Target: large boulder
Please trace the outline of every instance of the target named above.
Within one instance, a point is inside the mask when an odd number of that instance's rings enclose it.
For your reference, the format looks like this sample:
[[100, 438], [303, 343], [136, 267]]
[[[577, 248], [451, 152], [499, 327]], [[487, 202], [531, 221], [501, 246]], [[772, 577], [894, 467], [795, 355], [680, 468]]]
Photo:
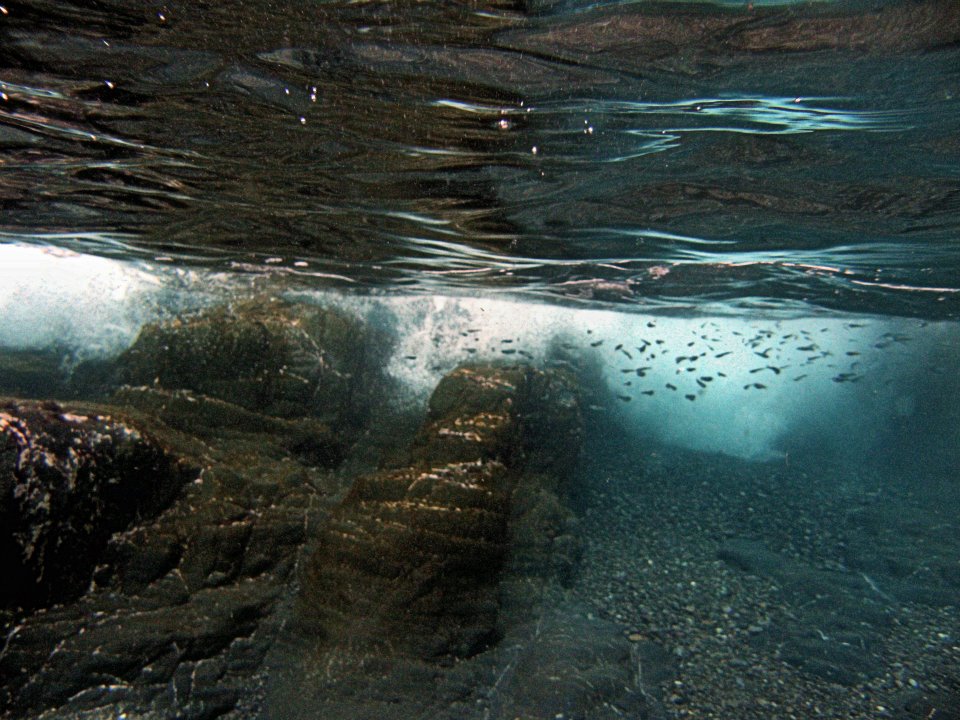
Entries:
[[93, 572], [112, 534], [156, 515], [171, 502], [185, 482], [196, 476], [196, 471], [173, 459], [157, 442], [127, 422], [107, 415], [71, 413], [52, 402], [0, 401], [0, 562], [5, 580], [0, 589], [0, 606], [7, 608], [34, 608], [77, 598], [90, 584]]
[[127, 712], [155, 717], [210, 718], [257, 702], [263, 661], [282, 623], [299, 552], [309, 532], [325, 515], [339, 486], [332, 471], [317, 463], [311, 433], [325, 425], [312, 417], [292, 420], [262, 416], [229, 403], [188, 392], [129, 387], [114, 396], [119, 405], [61, 405], [15, 401], [0, 405], [0, 477], [3, 483], [3, 557], [5, 608], [0, 606], [0, 632], [5, 639], [0, 657], [0, 718], [53, 714], [62, 718], [84, 717], [111, 707], [114, 717]]
[[511, 720], [515, 718], [661, 718], [660, 707], [645, 692], [637, 667], [661, 667], [664, 660], [630, 644], [615, 625], [595, 619], [588, 609], [569, 601], [566, 585], [578, 558], [577, 522], [568, 505], [568, 481], [580, 448], [582, 428], [578, 390], [566, 373], [521, 366], [475, 366], [458, 368], [439, 383], [405, 464], [359, 477], [321, 531], [302, 580], [294, 633], [289, 633], [269, 660], [274, 684], [266, 709], [286, 718], [322, 717], [331, 720], [395, 720], [426, 716], [440, 720]]
[[[408, 465], [360, 477], [334, 512], [309, 563], [301, 596], [301, 619], [328, 644], [388, 648], [393, 652], [434, 659], [471, 656], [489, 645], [501, 633], [500, 588], [503, 571], [514, 552], [513, 538], [521, 538], [549, 555], [551, 542], [566, 535], [564, 527], [573, 517], [559, 505], [554, 492], [579, 449], [581, 426], [575, 388], [564, 375], [523, 367], [463, 367], [444, 377], [431, 398], [428, 415], [411, 449]], [[546, 519], [553, 521], [532, 534], [523, 530]], [[568, 555], [571, 547], [560, 543]]]
[[365, 374], [373, 359], [366, 328], [357, 320], [336, 309], [289, 303], [273, 298], [260, 298], [240, 303], [214, 307], [189, 316], [145, 326], [132, 346], [117, 359], [115, 382], [133, 386], [149, 386], [169, 390], [187, 390], [224, 401], [259, 414], [287, 418], [312, 416], [332, 424], [357, 424], [367, 408], [354, 397], [364, 391]]

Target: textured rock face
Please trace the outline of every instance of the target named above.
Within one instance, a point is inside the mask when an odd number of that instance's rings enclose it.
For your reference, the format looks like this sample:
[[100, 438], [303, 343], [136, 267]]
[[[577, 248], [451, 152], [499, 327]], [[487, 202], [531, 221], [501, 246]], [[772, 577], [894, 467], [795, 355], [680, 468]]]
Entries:
[[154, 386], [166, 390], [181, 389], [215, 398], [264, 415], [286, 418], [313, 416], [332, 423], [355, 422], [359, 408], [352, 396], [358, 391], [368, 345], [364, 326], [336, 310], [315, 307], [295, 306], [273, 299], [261, 299], [232, 306], [220, 306], [187, 318], [145, 327], [132, 347], [119, 358], [117, 379], [121, 384]]
[[74, 599], [90, 584], [94, 569], [112, 534], [160, 512], [195, 473], [166, 454], [155, 442], [130, 425], [105, 415], [83, 415], [68, 412], [53, 402], [6, 401], [0, 405], [0, 557], [6, 580], [0, 588], [0, 605], [9, 608], [33, 608]]
[[66, 719], [114, 707], [158, 717], [205, 718], [244, 711], [258, 702], [263, 661], [286, 617], [298, 555], [307, 537], [326, 514], [340, 483], [333, 473], [356, 437], [370, 406], [363, 393], [373, 392], [365, 329], [337, 312], [261, 299], [145, 328], [133, 347], [113, 362], [89, 363], [76, 371], [69, 390], [99, 397], [107, 404], [61, 406], [20, 401], [0, 407], [0, 528], [3, 532], [0, 561], [6, 582], [0, 596], [0, 717], [25, 717], [50, 711]]
[[[575, 391], [563, 376], [527, 368], [467, 368], [461, 368], [444, 378], [432, 396], [428, 416], [412, 447], [408, 467], [383, 471], [359, 478], [342, 504], [335, 509], [307, 571], [301, 599], [301, 617], [329, 643], [379, 648], [423, 658], [467, 657], [486, 647], [500, 632], [501, 583], [504, 569], [514, 554], [513, 538], [528, 538], [522, 529], [548, 517], [556, 527], [543, 527], [525, 547], [530, 551], [542, 537], [559, 537], [571, 515], [558, 507], [553, 491], [579, 449], [581, 426]], [[553, 500], [555, 513], [536, 512]], [[540, 546], [540, 554], [550, 554], [553, 548]]]
[[[274, 426], [251, 414], [223, 413], [222, 402], [153, 390], [132, 390], [118, 397], [126, 406], [63, 407], [18, 401], [0, 407], [6, 429], [0, 437], [0, 471], [9, 490], [19, 463], [30, 474], [30, 492], [19, 499], [6, 492], [4, 530], [10, 513], [20, 518], [14, 544], [8, 541], [2, 558], [4, 577], [40, 575], [39, 566], [21, 561], [25, 538], [44, 551], [40, 586], [50, 607], [31, 609], [0, 608], [0, 630], [5, 638], [0, 655], [0, 717], [31, 717], [48, 711], [63, 719], [111, 708], [153, 717], [212, 718], [257, 701], [258, 672], [281, 624], [297, 555], [311, 528], [325, 515], [324, 487], [335, 488], [330, 472], [312, 464], [290, 448], [289, 426], [302, 429], [302, 421], [279, 421]], [[152, 472], [153, 449], [161, 445], [183, 461], [160, 454], [156, 467], [167, 461], [172, 476], [185, 481], [165, 508], [164, 482]], [[59, 455], [69, 456], [78, 439], [99, 453], [96, 465], [82, 459], [72, 476], [62, 472]], [[122, 423], [106, 417], [130, 417]]]

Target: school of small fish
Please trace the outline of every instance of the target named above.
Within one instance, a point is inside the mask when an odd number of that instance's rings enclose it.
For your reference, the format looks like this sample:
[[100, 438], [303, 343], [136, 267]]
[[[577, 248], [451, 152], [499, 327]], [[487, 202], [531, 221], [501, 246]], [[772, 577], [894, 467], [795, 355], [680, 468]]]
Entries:
[[[770, 381], [798, 383], [813, 377], [826, 377], [838, 384], [859, 383], [869, 370], [862, 358], [863, 354], [910, 342], [911, 337], [903, 333], [886, 332], [878, 335], [866, 332], [869, 322], [848, 322], [843, 325], [850, 333], [847, 349], [838, 350], [836, 342], [826, 340], [832, 328], [818, 327], [780, 331], [776, 325], [742, 331], [725, 329], [715, 321], [706, 320], [694, 329], [678, 351], [675, 338], [669, 342], [658, 335], [657, 319], [640, 320], [640, 329], [630, 342], [600, 337], [590, 328], [584, 329], [581, 343], [569, 337], [558, 345], [567, 355], [585, 351], [606, 355], [605, 361], [616, 363], [621, 377], [619, 390], [615, 392], [616, 398], [625, 403], [663, 393], [671, 393], [692, 403], [716, 386], [737, 382], [744, 393], [768, 390]], [[464, 349], [467, 354], [498, 354], [532, 362], [540, 359], [520, 346], [520, 337], [507, 337], [488, 347], [482, 347], [479, 328], [466, 328], [459, 335], [475, 344]], [[747, 378], [746, 383], [711, 365], [725, 358], [725, 362], [716, 364]], [[559, 361], [542, 358], [550, 364], [570, 364], [568, 359]], [[405, 358], [416, 361], [416, 354]]]

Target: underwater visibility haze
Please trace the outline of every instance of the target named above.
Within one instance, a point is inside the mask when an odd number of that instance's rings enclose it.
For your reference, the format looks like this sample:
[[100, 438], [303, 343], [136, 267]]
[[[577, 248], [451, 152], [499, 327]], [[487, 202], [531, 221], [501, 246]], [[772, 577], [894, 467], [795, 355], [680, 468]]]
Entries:
[[960, 718], [960, 3], [955, 0], [694, 1], [600, 0], [169, 2], [30, 0], [0, 3], [0, 559], [7, 577], [0, 601], [0, 718], [724, 718]]

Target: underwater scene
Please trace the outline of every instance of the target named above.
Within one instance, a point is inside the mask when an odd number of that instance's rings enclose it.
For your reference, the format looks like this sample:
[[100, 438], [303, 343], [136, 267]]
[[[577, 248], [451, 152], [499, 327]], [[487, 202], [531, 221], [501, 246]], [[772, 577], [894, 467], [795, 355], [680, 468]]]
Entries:
[[0, 596], [0, 718], [50, 720], [671, 720], [960, 719], [960, 3], [956, 0], [467, 0], [423, 3], [410, 0], [0, 0]]

